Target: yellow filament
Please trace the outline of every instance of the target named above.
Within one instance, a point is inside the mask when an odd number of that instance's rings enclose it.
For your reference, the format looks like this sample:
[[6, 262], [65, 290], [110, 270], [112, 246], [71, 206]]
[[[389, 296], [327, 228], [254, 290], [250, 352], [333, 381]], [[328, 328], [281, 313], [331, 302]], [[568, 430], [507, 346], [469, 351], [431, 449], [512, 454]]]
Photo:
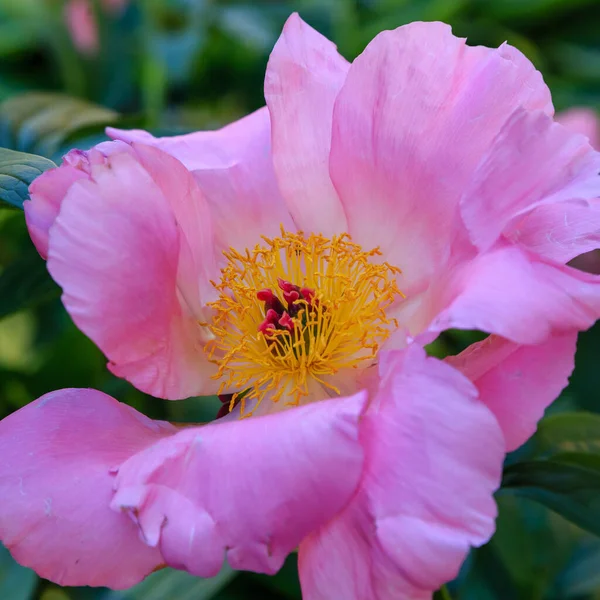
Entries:
[[[282, 227], [281, 237], [270, 239], [263, 237], [265, 245], [240, 253], [232, 248], [224, 254], [229, 261], [222, 271], [221, 282], [213, 284], [220, 293], [219, 299], [210, 305], [215, 312], [210, 328], [215, 337], [207, 346], [208, 355], [219, 365], [215, 379], [223, 378], [220, 393], [225, 389], [240, 390], [243, 415], [246, 401], [256, 398], [255, 408], [268, 392], [271, 401], [277, 402], [284, 396], [291, 405], [297, 405], [309, 392], [309, 382], [311, 378], [339, 394], [339, 389], [327, 382], [327, 378], [345, 368], [357, 368], [362, 362], [371, 360], [397, 323], [386, 317], [385, 309], [402, 295], [395, 282], [399, 269], [386, 263], [373, 263], [372, 258], [381, 254], [378, 248], [366, 252], [346, 234], [326, 238], [321, 235], [286, 232]], [[295, 303], [302, 307], [293, 319], [293, 330], [276, 330], [263, 334], [258, 328], [265, 318], [265, 304], [257, 299], [257, 291], [270, 288], [286, 304], [278, 284], [279, 278], [316, 291], [311, 307], [302, 298]]]

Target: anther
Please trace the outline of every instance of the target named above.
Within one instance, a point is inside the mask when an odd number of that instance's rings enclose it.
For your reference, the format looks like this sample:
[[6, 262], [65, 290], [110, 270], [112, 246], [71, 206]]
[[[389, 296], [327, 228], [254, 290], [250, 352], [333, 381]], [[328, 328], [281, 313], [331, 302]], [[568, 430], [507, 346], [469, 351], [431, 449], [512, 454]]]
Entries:
[[[314, 380], [338, 393], [327, 380], [341, 370], [368, 365], [398, 323], [392, 318], [386, 317], [386, 309], [403, 297], [395, 281], [399, 270], [393, 266], [371, 260], [380, 253], [378, 249], [364, 251], [345, 234], [329, 239], [317, 234], [289, 233], [282, 229], [281, 237], [264, 238], [264, 244], [242, 254], [232, 248], [226, 255], [229, 262], [216, 288], [220, 293], [218, 301], [209, 305], [217, 312], [210, 329], [215, 337], [206, 347], [219, 365], [215, 378], [223, 378], [223, 389], [245, 390], [240, 413], [245, 412], [244, 399], [256, 400], [250, 414], [267, 395], [274, 403], [285, 397], [288, 404], [296, 405], [308, 394], [309, 380]], [[219, 413], [221, 417], [234, 407], [239, 397], [233, 395]]]

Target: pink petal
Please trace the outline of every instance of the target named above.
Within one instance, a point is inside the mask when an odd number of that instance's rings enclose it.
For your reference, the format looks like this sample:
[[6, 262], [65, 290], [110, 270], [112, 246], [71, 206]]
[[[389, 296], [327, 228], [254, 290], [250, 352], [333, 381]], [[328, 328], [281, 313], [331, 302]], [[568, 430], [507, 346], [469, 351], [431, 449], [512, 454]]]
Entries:
[[[571, 132], [540, 111], [530, 113], [521, 110], [514, 113], [496, 139], [491, 149], [478, 168], [470, 185], [461, 201], [461, 213], [473, 243], [482, 250], [490, 248], [503, 232], [511, 239], [518, 241], [520, 222], [519, 217], [537, 206], [576, 200], [586, 201], [600, 196], [600, 154], [595, 152], [583, 136]], [[565, 223], [563, 237], [574, 238], [582, 229], [568, 231], [569, 226]]]
[[301, 229], [311, 232], [320, 232], [327, 236], [347, 230], [343, 208], [329, 176], [329, 158], [334, 101], [345, 79], [349, 66], [346, 60], [338, 54], [335, 45], [305, 23], [297, 14], [293, 14], [287, 21], [269, 59], [265, 81], [265, 94], [273, 126], [273, 159], [280, 187], [296, 224]]
[[170, 425], [152, 421], [125, 405], [98, 391], [70, 389], [50, 393], [0, 421], [0, 451], [3, 457], [0, 468], [0, 493], [2, 497], [0, 516], [0, 538], [18, 562], [33, 569], [41, 576], [61, 585], [84, 585], [126, 588], [138, 582], [163, 562], [159, 552], [146, 546], [140, 539], [136, 528], [127, 515], [109, 510], [114, 478], [110, 471], [132, 455], [174, 430]]
[[[511, 239], [534, 252], [549, 259], [563, 263], [583, 254], [577, 263], [578, 268], [592, 272], [598, 272], [598, 258], [592, 251], [600, 247], [600, 200], [594, 198], [580, 199], [538, 206], [516, 221], [509, 233]], [[557, 115], [556, 120], [570, 131], [588, 136], [591, 146], [600, 150], [600, 136], [598, 118], [594, 111], [585, 109], [572, 109]]]
[[[202, 269], [194, 270], [203, 251], [205, 260], [209, 262], [212, 255], [208, 237], [202, 230], [209, 223], [202, 223], [201, 196], [192, 178], [183, 166], [168, 155], [157, 156], [158, 150], [137, 148], [149, 165], [150, 175], [131, 154], [115, 154], [106, 159], [106, 164], [91, 165], [91, 181], [80, 181], [72, 186], [63, 202], [60, 213], [50, 233], [49, 271], [63, 289], [63, 302], [77, 325], [100, 347], [109, 360], [111, 370], [147, 393], [171, 399], [210, 393], [216, 389], [216, 383], [209, 378], [215, 368], [208, 363], [202, 348], [208, 339], [200, 323], [205, 315], [197, 312], [200, 292], [209, 285], [202, 275]], [[155, 173], [161, 162], [163, 173], [162, 178]], [[198, 227], [196, 238], [190, 239], [194, 227]]]
[[534, 260], [531, 256], [514, 247], [501, 247], [480, 256], [454, 270], [450, 270], [437, 280], [421, 302], [420, 314], [415, 315], [410, 327], [415, 331], [442, 331], [449, 328], [474, 329], [496, 334], [522, 344], [540, 344], [552, 333], [586, 330], [600, 317], [600, 278], [571, 268]]
[[193, 172], [197, 170], [229, 168], [244, 160], [241, 150], [252, 144], [257, 138], [261, 138], [260, 147], [270, 135], [270, 124], [268, 110], [264, 107], [220, 129], [212, 131], [200, 131], [188, 134], [156, 138], [148, 132], [143, 130], [123, 130], [111, 127], [106, 127], [106, 133], [110, 138], [131, 144], [138, 143], [156, 147], [176, 158], [189, 170]]
[[203, 131], [181, 136], [157, 138], [146, 132], [139, 130], [125, 131], [107, 127], [107, 134], [114, 138], [131, 143], [138, 142], [156, 147], [179, 159], [193, 174], [209, 205], [214, 227], [216, 253], [219, 258], [222, 250], [233, 247], [241, 251], [262, 242], [261, 235], [278, 236], [281, 224], [289, 231], [296, 230], [279, 191], [272, 166], [270, 121], [268, 110], [264, 108], [217, 131]]
[[461, 227], [457, 213], [458, 201], [481, 158], [508, 117], [520, 106], [552, 112], [549, 92], [540, 75], [523, 55], [506, 44], [496, 49], [466, 46], [464, 40], [453, 36], [449, 27], [440, 23], [413, 23], [376, 37], [353, 63], [335, 104], [330, 169], [333, 182], [340, 196], [348, 219], [349, 234], [364, 247], [380, 246], [387, 260], [403, 269], [402, 288], [406, 294], [421, 288], [447, 257], [451, 242]]
[[435, 359], [426, 357], [423, 350], [413, 345], [407, 351], [383, 353], [376, 394], [362, 423], [361, 439], [366, 451], [366, 467], [359, 491], [343, 512], [302, 543], [299, 552], [299, 567], [304, 599], [311, 600], [338, 598], [361, 600], [431, 598], [432, 591], [455, 576], [470, 547], [484, 544], [493, 533], [496, 510], [493, 495], [499, 484], [504, 453], [504, 442], [496, 420], [485, 406], [478, 401], [475, 387], [456, 370]]
[[141, 144], [132, 144], [136, 157], [160, 189], [164, 197], [168, 202], [180, 230], [180, 250], [177, 283], [178, 290], [182, 295], [186, 305], [195, 316], [202, 317], [205, 303], [215, 298], [216, 291], [210, 282], [219, 278], [219, 273], [216, 265], [211, 213], [205, 198], [198, 188], [193, 178], [180, 162], [156, 148]]
[[493, 412], [501, 427], [506, 441], [506, 450], [511, 451], [523, 444], [535, 431], [537, 423], [542, 417], [545, 410], [568, 384], [568, 378], [573, 369], [577, 337], [576, 331], [552, 336], [541, 344], [533, 346], [519, 345], [497, 336], [492, 336], [481, 342], [472, 345], [457, 356], [449, 357], [445, 360], [459, 370], [477, 386], [480, 398]]
[[530, 212], [517, 220], [507, 233], [510, 240], [546, 258], [563, 264], [575, 257], [600, 247], [600, 199], [577, 199], [538, 206]]
[[29, 188], [30, 198], [24, 202], [24, 209], [27, 226], [32, 240], [41, 257], [46, 259], [48, 254], [48, 233], [58, 214], [63, 199], [71, 185], [77, 181], [88, 177], [85, 172], [68, 165], [64, 165], [47, 171], [35, 179]]
[[359, 422], [365, 405], [366, 396], [364, 392], [352, 397], [320, 402], [275, 414], [187, 429], [133, 457], [119, 469], [113, 508], [135, 511], [143, 534], [149, 545], [158, 545], [168, 564], [203, 577], [216, 575], [225, 557], [233, 568], [273, 573], [281, 567], [285, 558], [307, 534], [331, 518], [345, 505], [355, 489], [363, 466], [363, 452], [358, 441]]
[[600, 149], [600, 125], [597, 113], [593, 109], [579, 108], [573, 108], [556, 115], [556, 121], [573, 132], [583, 134], [588, 138], [591, 145], [596, 149]]
[[98, 145], [88, 152], [73, 150], [66, 154], [60, 167], [52, 169], [44, 173], [34, 180], [29, 188], [30, 199], [24, 202], [25, 217], [31, 238], [42, 258], [46, 259], [48, 252], [48, 240], [49, 230], [58, 215], [63, 199], [73, 183], [81, 179], [89, 178], [91, 164], [103, 164], [107, 156], [114, 153], [129, 150], [129, 146], [121, 142], [105, 142]]

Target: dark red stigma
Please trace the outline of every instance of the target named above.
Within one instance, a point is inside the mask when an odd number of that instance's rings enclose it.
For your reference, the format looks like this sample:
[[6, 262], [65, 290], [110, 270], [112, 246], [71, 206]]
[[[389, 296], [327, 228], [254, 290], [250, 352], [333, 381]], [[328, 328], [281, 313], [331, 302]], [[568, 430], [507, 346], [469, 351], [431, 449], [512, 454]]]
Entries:
[[292, 332], [294, 328], [294, 324], [293, 319], [303, 307], [309, 306], [313, 306], [315, 291], [307, 287], [302, 288], [280, 278], [278, 278], [278, 285], [282, 292], [283, 297], [287, 307], [283, 303], [271, 289], [264, 289], [257, 292], [257, 299], [265, 303], [265, 319], [257, 329], [266, 335], [269, 331], [280, 330], [287, 330]]
[[264, 289], [257, 292], [257, 298], [261, 301], [265, 303], [265, 311], [271, 309], [275, 310], [279, 315], [285, 310], [283, 304], [275, 294], [269, 289]]
[[222, 394], [217, 396], [222, 404], [217, 414], [216, 419], [218, 419], [226, 415], [230, 412], [229, 408], [233, 394]]

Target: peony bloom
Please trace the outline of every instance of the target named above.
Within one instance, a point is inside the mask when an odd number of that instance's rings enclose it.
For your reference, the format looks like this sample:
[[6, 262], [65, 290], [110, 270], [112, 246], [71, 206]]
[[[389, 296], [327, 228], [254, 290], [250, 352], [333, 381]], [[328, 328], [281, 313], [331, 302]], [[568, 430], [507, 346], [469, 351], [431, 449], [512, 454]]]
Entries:
[[[76, 48], [83, 54], [93, 56], [99, 51], [99, 42], [98, 25], [91, 0], [68, 0], [64, 7], [64, 18], [71, 37]], [[116, 12], [123, 9], [129, 0], [102, 0], [101, 4], [104, 10], [108, 12]]]
[[[265, 87], [267, 107], [218, 131], [161, 139], [141, 131], [108, 130], [116, 141], [67, 155], [62, 166], [36, 179], [24, 211], [33, 240], [63, 292], [63, 302], [75, 322], [106, 353], [111, 371], [146, 392], [169, 400], [219, 392], [225, 399], [222, 418], [203, 426], [180, 427], [154, 422], [104, 394], [90, 390], [63, 390], [46, 395], [0, 422], [0, 448], [6, 458], [0, 471], [0, 537], [17, 559], [51, 580], [70, 585], [129, 586], [165, 563], [204, 577], [216, 574], [225, 558], [233, 568], [273, 573], [296, 548], [304, 597], [310, 600], [424, 599], [456, 573], [469, 548], [486, 542], [493, 532], [497, 489], [504, 455], [530, 436], [544, 410], [566, 384], [573, 365], [577, 332], [592, 325], [600, 311], [600, 278], [565, 266], [569, 259], [598, 246], [599, 156], [585, 139], [553, 121], [550, 93], [535, 68], [514, 47], [469, 47], [442, 23], [415, 23], [378, 35], [351, 65], [341, 57], [332, 44], [294, 15], [289, 19], [268, 63]], [[422, 347], [447, 328], [479, 329], [492, 335], [444, 362], [427, 355]]]

